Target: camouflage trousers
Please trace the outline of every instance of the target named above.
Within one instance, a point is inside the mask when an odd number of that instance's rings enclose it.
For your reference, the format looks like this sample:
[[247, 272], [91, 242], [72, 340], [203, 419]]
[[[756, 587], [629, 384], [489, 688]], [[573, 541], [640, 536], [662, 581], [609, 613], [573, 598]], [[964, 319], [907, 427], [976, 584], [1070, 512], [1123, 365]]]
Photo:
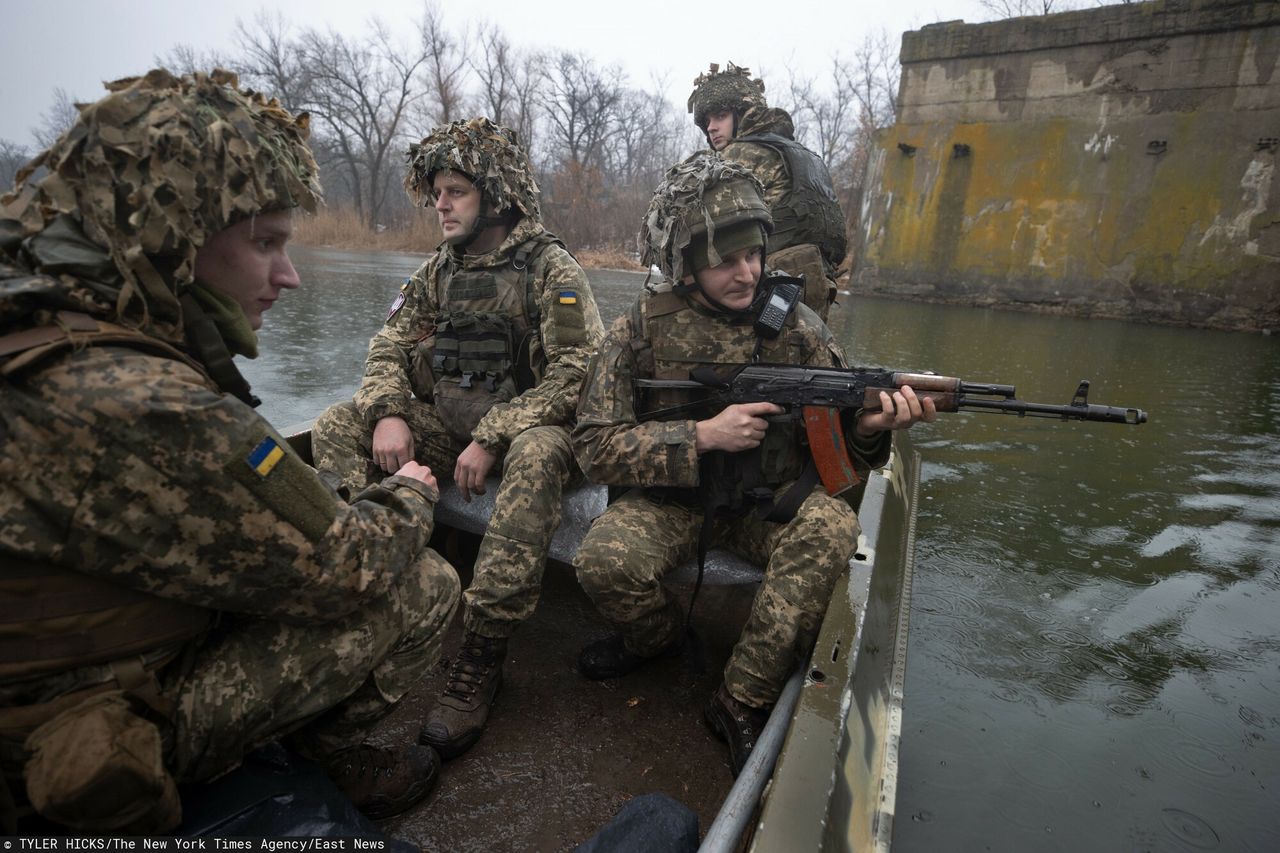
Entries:
[[[550, 540], [560, 522], [563, 489], [578, 473], [567, 429], [556, 426], [537, 426], [516, 436], [502, 459], [502, 476], [495, 498], [495, 505], [475, 563], [473, 581], [465, 592], [464, 628], [489, 638], [508, 638], [536, 609]], [[351, 403], [332, 406], [317, 420], [313, 433], [313, 453], [317, 468], [335, 471], [347, 486], [358, 489], [387, 475], [372, 462], [372, 433]], [[431, 405], [412, 400], [406, 420], [413, 435], [416, 460], [432, 469], [444, 490], [464, 445], [451, 437]]]
[[[739, 701], [756, 708], [773, 706], [798, 657], [810, 652], [834, 585], [852, 557], [860, 528], [854, 511], [842, 499], [829, 497], [819, 486], [805, 499], [794, 518], [785, 525], [764, 521], [753, 515], [716, 521], [710, 545], [720, 545], [765, 568], [764, 575], [743, 629], [723, 672], [726, 688]], [[644, 490], [633, 490], [608, 507], [586, 536], [575, 558], [578, 579], [606, 620], [622, 635], [629, 651], [646, 656], [657, 653], [677, 636], [684, 616], [678, 602], [661, 584], [664, 575], [695, 556], [703, 512], [674, 503], [655, 503]]]
[[821, 253], [816, 245], [809, 243], [791, 246], [769, 254], [767, 259], [770, 268], [794, 276], [805, 276], [805, 290], [802, 301], [826, 321], [837, 294], [837, 285], [823, 260]]
[[236, 767], [247, 752], [289, 733], [291, 745], [317, 760], [357, 743], [440, 659], [443, 636], [456, 609], [460, 583], [452, 567], [432, 549], [423, 549], [386, 596], [346, 618], [332, 623], [294, 623], [225, 616], [188, 665], [166, 673], [163, 694], [175, 700], [173, 751], [168, 764], [178, 783], [207, 780]]

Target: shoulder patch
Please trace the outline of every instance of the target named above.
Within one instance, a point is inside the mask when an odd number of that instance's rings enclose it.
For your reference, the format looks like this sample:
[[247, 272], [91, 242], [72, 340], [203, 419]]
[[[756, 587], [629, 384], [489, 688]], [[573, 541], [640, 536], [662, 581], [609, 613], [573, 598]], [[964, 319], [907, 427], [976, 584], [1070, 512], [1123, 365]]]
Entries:
[[324, 535], [337, 515], [338, 497], [322, 481], [312, 468], [305, 463], [276, 432], [264, 429], [240, 445], [225, 464], [225, 469], [243, 486], [251, 492], [267, 507], [283, 520], [297, 528], [310, 541], [315, 542]]
[[406, 302], [407, 292], [413, 279], [407, 278], [392, 303], [388, 311], [386, 319], [388, 321], [393, 318]]
[[558, 295], [559, 304], [566, 305], [573, 305], [577, 303], [577, 296], [576, 291], [568, 290], [561, 290]]
[[268, 476], [284, 455], [284, 451], [273, 437], [267, 436], [246, 456], [246, 461], [251, 469], [262, 478]]

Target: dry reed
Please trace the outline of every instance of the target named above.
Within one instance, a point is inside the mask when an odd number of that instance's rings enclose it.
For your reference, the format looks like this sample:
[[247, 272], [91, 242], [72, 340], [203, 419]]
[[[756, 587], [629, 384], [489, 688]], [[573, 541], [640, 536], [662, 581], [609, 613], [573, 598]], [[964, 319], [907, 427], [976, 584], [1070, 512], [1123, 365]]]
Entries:
[[[296, 218], [293, 239], [297, 245], [355, 250], [390, 251], [417, 253], [429, 253], [440, 243], [441, 235], [437, 221], [430, 212], [414, 215], [408, 223], [377, 229], [369, 228], [351, 208], [325, 207], [313, 215], [300, 215]], [[601, 269], [643, 270], [632, 254], [618, 248], [585, 248], [573, 253], [584, 268]]]

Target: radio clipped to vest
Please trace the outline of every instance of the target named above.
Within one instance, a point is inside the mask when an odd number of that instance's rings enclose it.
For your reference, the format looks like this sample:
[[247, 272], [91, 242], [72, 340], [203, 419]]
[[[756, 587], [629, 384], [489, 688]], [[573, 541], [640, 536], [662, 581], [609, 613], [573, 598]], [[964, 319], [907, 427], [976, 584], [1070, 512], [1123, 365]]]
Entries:
[[789, 317], [804, 294], [804, 278], [773, 274], [764, 281], [768, 288], [764, 297], [760, 302], [759, 310], [754, 322], [754, 331], [761, 338], [769, 340], [776, 339], [781, 333]]

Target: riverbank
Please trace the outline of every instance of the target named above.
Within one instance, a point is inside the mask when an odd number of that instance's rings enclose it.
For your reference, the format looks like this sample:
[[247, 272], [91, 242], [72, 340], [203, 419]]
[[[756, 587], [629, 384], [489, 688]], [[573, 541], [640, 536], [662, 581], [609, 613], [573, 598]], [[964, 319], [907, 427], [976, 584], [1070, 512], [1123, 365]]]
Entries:
[[[415, 216], [403, 225], [369, 227], [352, 208], [323, 208], [312, 215], [300, 215], [295, 220], [293, 243], [302, 246], [350, 251], [393, 252], [428, 255], [442, 240], [439, 228], [433, 216]], [[604, 270], [645, 271], [633, 254], [617, 247], [569, 247], [583, 268]]]

